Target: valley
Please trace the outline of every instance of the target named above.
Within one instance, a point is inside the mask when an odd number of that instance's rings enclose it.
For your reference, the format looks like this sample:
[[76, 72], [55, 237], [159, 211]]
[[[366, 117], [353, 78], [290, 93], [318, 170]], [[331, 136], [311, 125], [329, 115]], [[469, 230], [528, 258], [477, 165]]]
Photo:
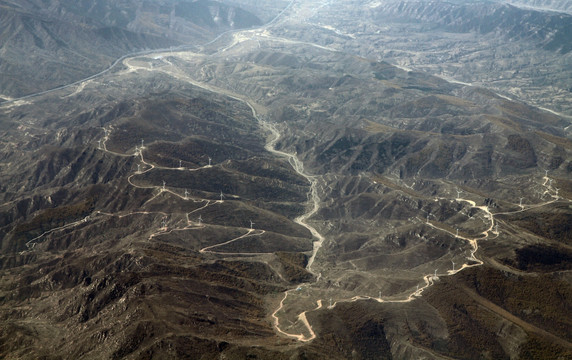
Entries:
[[[571, 291], [572, 150], [568, 116], [535, 107], [503, 96], [503, 87], [446, 81], [447, 75], [425, 66], [419, 72], [380, 61], [375, 52], [362, 53], [363, 39], [341, 26], [322, 25], [327, 37], [303, 29], [355, 7], [351, 1], [291, 1], [260, 27], [224, 32], [200, 46], [151, 51], [123, 56], [107, 70], [74, 83], [1, 103], [0, 226], [2, 277], [0, 284], [2, 329], [1, 354], [14, 358], [201, 358], [357, 358], [527, 358], [547, 355], [566, 358], [572, 351], [567, 313]], [[565, 104], [555, 108], [566, 113]]]

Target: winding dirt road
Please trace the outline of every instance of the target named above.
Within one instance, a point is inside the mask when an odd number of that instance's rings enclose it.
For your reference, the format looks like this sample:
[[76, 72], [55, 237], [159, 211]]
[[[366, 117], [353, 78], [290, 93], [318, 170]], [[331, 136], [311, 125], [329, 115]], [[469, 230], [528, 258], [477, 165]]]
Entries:
[[[317, 189], [318, 182], [316, 177], [306, 172], [302, 163], [295, 154], [276, 149], [276, 145], [281, 135], [274, 125], [262, 119], [256, 109], [259, 105], [243, 95], [195, 80], [169, 63], [170, 68], [149, 68], [137, 67], [131, 64], [132, 57], [126, 56], [116, 61], [108, 70], [83, 80], [57, 89], [79, 84], [76, 93], [83, 91], [83, 83], [102, 75], [120, 62], [126, 65], [128, 70], [161, 71], [181, 81], [185, 81], [199, 88], [240, 101], [249, 106], [260, 127], [270, 133], [265, 146], [266, 150], [276, 155], [287, 159], [295, 171], [310, 183], [307, 211], [293, 221], [309, 230], [314, 239], [312, 252], [307, 265], [307, 270], [317, 276], [316, 283], [322, 277], [321, 273], [317, 275], [313, 269], [315, 259], [325, 240], [323, 236], [309, 223], [309, 219], [320, 210], [320, 200]], [[439, 276], [450, 276], [470, 267], [482, 265], [483, 261], [477, 258], [476, 254], [479, 248], [478, 241], [489, 239], [491, 232], [498, 236], [498, 232], [493, 230], [495, 226], [495, 216], [521, 212], [550, 204], [560, 199], [555, 189], [548, 185], [548, 177], [544, 177], [545, 181], [543, 185], [553, 200], [535, 205], [528, 205], [514, 212], [492, 213], [487, 206], [477, 206], [473, 200], [457, 197], [455, 201], [468, 203], [471, 207], [482, 211], [489, 223], [486, 230], [481, 233], [482, 236], [473, 238], [457, 235], [428, 221], [426, 224], [439, 231], [445, 232], [451, 236], [467, 241], [471, 247], [471, 264], [467, 263], [462, 264], [458, 269], [448, 270], [446, 274], [426, 274], [422, 276], [425, 285], [415, 290], [402, 299], [386, 299], [364, 295], [358, 295], [345, 299], [339, 299], [326, 308], [333, 309], [339, 302], [350, 302], [364, 300], [374, 300], [381, 303], [388, 302], [409, 302], [422, 295], [423, 291], [433, 285]], [[207, 199], [192, 199], [160, 186], [139, 186], [132, 181], [133, 177], [159, 168], [163, 169], [195, 171], [202, 169], [190, 169], [158, 167], [145, 161], [143, 154], [145, 148], [141, 147], [134, 155], [123, 154], [110, 151], [106, 147], [112, 128], [104, 129], [105, 133], [101, 144], [102, 150], [118, 156], [139, 156], [145, 169], [129, 176], [128, 181], [133, 187], [158, 189], [158, 194], [147, 201], [151, 201], [160, 194], [167, 193], [185, 200], [206, 202], [204, 206], [185, 215], [189, 224], [188, 215], [199, 210], [217, 203]], [[282, 329], [280, 318], [280, 312], [284, 310], [286, 299], [297, 289], [291, 289], [286, 291], [277, 308], [272, 312], [273, 324], [277, 333], [302, 342], [307, 342], [316, 338], [316, 334], [307, 318], [308, 312], [324, 309], [322, 298], [316, 300], [316, 307], [309, 309], [298, 314], [297, 319], [305, 328], [307, 334], [301, 333], [290, 333]], [[228, 255], [244, 255], [244, 253], [221, 253], [211, 250], [249, 236], [261, 235], [265, 232], [256, 233], [254, 229], [249, 229], [247, 233], [227, 241], [200, 249], [201, 253], [212, 253]], [[88, 222], [89, 216], [81, 220], [48, 231], [26, 243], [30, 250], [43, 237], [53, 232], [67, 229]], [[13, 100], [22, 100], [49, 92], [48, 91]], [[161, 232], [153, 233], [151, 237], [166, 233], [168, 229], [162, 228]], [[125, 216], [137, 214], [151, 214], [146, 212], [134, 212], [120, 215]], [[265, 27], [276, 21], [284, 13], [281, 13]], [[173, 229], [170, 231], [188, 230], [192, 228], [185, 227], [181, 229]], [[95, 214], [114, 216], [118, 215], [95, 212]], [[203, 56], [195, 53], [189, 53], [188, 56]], [[272, 38], [275, 40], [294, 41], [280, 38]], [[315, 44], [302, 43], [308, 45], [323, 47]], [[215, 43], [221, 35], [209, 43]], [[284, 11], [288, 9], [294, 2], [293, 0]], [[336, 49], [324, 48], [330, 52]], [[304, 286], [312, 286], [311, 282]], [[161, 54], [155, 51], [151, 53]]]

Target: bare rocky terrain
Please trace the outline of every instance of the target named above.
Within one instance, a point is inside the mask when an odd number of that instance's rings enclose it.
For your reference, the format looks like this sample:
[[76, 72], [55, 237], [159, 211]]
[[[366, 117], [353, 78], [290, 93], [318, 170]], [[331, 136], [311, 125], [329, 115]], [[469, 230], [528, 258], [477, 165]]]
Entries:
[[[407, 69], [420, 70], [449, 80], [491, 89], [514, 100], [519, 100], [570, 116], [571, 66], [570, 13], [549, 11], [527, 7], [519, 7], [502, 2], [473, 2], [457, 1], [449, 2], [407, 1], [370, 1], [363, 3], [359, 1], [345, 1], [342, 6], [336, 2], [324, 2], [317, 13], [306, 11], [306, 16], [283, 29], [282, 36], [289, 37], [293, 34], [298, 38], [369, 58], [387, 61]], [[346, 20], [359, 17], [359, 22]]]
[[0, 100], [7, 100], [68, 84], [105, 70], [123, 55], [157, 49], [171, 48], [189, 44], [198, 45], [208, 42], [221, 33], [232, 29], [256, 26], [263, 22], [255, 14], [236, 6], [205, 0], [186, 2], [169, 0], [155, 1], [42, 1], [30, 0], [22, 1], [2, 0], [0, 4], [2, 11], [0, 15], [0, 41], [2, 52], [0, 56], [0, 71], [3, 75], [0, 81]]
[[[316, 1], [277, 2], [267, 7], [255, 0], [227, 2], [148, 2], [132, 21], [122, 23], [127, 31], [179, 41], [184, 47], [127, 55], [105, 73], [49, 92], [50, 81], [37, 84], [36, 95], [0, 103], [0, 357], [16, 359], [112, 358], [267, 359], [572, 359], [571, 309], [572, 287], [572, 142], [569, 117], [555, 113], [566, 110], [567, 96], [543, 98], [567, 82], [565, 40], [557, 50], [522, 34], [506, 20], [490, 31], [473, 31], [505, 5], [484, 3], [480, 14], [463, 14], [463, 3], [368, 3]], [[528, 102], [532, 87], [522, 87], [528, 95], [511, 100], [497, 83], [484, 78], [498, 73], [480, 70], [488, 55], [475, 62], [475, 72], [459, 67], [479, 79], [472, 85], [447, 80], [431, 61], [432, 52], [416, 45], [419, 71], [404, 68], [401, 55], [406, 35], [437, 36], [427, 46], [455, 49], [450, 38], [457, 37], [476, 49], [493, 40], [543, 55], [552, 65], [545, 76], [561, 79], [552, 89], [538, 83], [538, 102]], [[140, 19], [189, 6], [206, 6], [211, 17], [188, 13], [193, 24], [219, 24], [201, 38], [178, 38]], [[234, 8], [262, 20], [240, 24], [243, 30], [215, 21], [216, 10]], [[114, 22], [122, 3], [100, 2], [108, 7], [85, 9], [80, 1], [76, 11]], [[562, 12], [550, 31], [554, 39], [571, 23]], [[532, 106], [564, 104], [552, 112]], [[467, 21], [456, 29], [450, 28], [453, 17]], [[79, 73], [66, 72], [61, 78], [77, 79]], [[419, 26], [404, 33], [412, 20]], [[515, 10], [513, 26], [523, 14]], [[82, 73], [100, 71], [81, 66]], [[530, 81], [515, 75], [510, 81]], [[63, 1], [58, 9], [71, 9]]]

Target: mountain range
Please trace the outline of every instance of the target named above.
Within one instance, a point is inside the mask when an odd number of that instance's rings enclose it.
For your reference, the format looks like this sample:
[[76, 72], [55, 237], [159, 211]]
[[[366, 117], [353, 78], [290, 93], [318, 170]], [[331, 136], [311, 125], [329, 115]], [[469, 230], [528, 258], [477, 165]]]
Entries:
[[572, 149], [569, 84], [570, 41], [566, 35], [572, 21], [561, 4], [442, 1], [257, 1], [51, 1], [2, 2], [0, 42], [1, 76], [0, 137], [0, 357], [12, 359], [181, 359], [564, 359], [572, 357], [572, 275]]

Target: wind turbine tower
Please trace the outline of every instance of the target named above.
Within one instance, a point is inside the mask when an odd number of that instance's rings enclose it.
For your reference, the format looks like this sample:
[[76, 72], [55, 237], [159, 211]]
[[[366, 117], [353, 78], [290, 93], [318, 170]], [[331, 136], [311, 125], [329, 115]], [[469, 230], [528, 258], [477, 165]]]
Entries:
[[253, 230], [253, 226], [255, 223], [254, 224], [252, 220], [250, 220], [250, 229]]

